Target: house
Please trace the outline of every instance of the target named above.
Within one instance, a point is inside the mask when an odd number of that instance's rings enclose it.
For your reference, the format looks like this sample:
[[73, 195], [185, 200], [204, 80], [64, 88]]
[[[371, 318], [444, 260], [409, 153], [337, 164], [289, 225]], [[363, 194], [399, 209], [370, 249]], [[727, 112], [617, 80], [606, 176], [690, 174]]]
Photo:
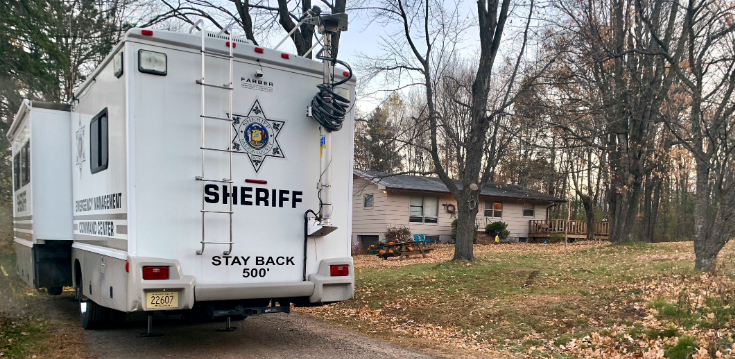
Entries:
[[[378, 172], [354, 170], [352, 240], [365, 246], [381, 241], [388, 226], [408, 226], [413, 234], [423, 234], [429, 239], [448, 243], [451, 238], [451, 222], [457, 218], [457, 204], [444, 183], [438, 178], [404, 175], [394, 175]], [[481, 190], [479, 208], [476, 220], [478, 231], [483, 231], [487, 224], [498, 221], [507, 223], [511, 239], [524, 242], [529, 238], [529, 230], [533, 230], [530, 236], [537, 237], [535, 233], [547, 228], [549, 207], [566, 201], [561, 199], [516, 185], [494, 184], [486, 184]]]

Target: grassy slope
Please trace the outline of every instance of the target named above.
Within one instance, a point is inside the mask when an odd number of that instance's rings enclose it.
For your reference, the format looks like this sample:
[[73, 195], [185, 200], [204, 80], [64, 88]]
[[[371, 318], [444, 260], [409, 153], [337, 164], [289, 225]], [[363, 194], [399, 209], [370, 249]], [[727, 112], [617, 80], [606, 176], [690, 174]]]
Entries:
[[[693, 249], [690, 242], [646, 245], [594, 245], [572, 246], [566, 255], [563, 246], [519, 245], [477, 246], [475, 263], [447, 262], [451, 248], [440, 249], [435, 255], [440, 262], [411, 264], [377, 262], [367, 257], [355, 259], [357, 268], [355, 300], [308, 311], [312, 315], [383, 338], [423, 348], [437, 348], [428, 342], [441, 343], [438, 354], [447, 354], [446, 346], [460, 351], [448, 350], [456, 356], [466, 356], [465, 348], [486, 348], [487, 352], [499, 352], [527, 356], [548, 356], [552, 346], [573, 346], [570, 350], [556, 350], [555, 355], [581, 355], [576, 350], [578, 340], [594, 333], [620, 342], [604, 346], [619, 354], [649, 351], [650, 345], [639, 341], [659, 337], [662, 342], [654, 344], [666, 349], [677, 344], [666, 342], [666, 325], [682, 328], [667, 337], [676, 338], [688, 330], [729, 328], [729, 294], [709, 292], [709, 309], [681, 307], [682, 288], [702, 287], [702, 280], [693, 270]], [[732, 273], [732, 246], [728, 246], [721, 256], [722, 272]], [[652, 312], [657, 323], [643, 323]], [[714, 311], [720, 321], [707, 318]], [[660, 290], [668, 286], [679, 290]], [[720, 347], [706, 347], [715, 352]], [[728, 275], [717, 277], [727, 281]]]

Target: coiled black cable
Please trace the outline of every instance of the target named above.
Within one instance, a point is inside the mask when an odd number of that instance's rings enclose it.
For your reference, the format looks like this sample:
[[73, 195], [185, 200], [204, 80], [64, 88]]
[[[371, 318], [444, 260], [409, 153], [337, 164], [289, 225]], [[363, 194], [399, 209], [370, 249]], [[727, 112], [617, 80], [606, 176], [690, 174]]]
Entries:
[[316, 56], [317, 59], [331, 61], [333, 64], [338, 63], [344, 66], [348, 69], [349, 75], [344, 79], [338, 82], [328, 85], [324, 84], [317, 85], [320, 91], [313, 99], [311, 103], [312, 111], [312, 117], [323, 127], [328, 131], [332, 132], [339, 131], [342, 127], [345, 116], [348, 111], [350, 104], [350, 100], [334, 92], [334, 88], [349, 81], [352, 77], [352, 69], [348, 64], [340, 60], [321, 56], [321, 50]]

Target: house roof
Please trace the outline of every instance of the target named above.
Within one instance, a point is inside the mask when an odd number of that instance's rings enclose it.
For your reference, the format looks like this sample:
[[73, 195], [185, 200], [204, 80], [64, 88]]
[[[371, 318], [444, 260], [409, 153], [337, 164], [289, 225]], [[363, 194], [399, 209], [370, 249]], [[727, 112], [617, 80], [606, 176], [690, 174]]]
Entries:
[[[439, 178], [408, 175], [397, 175], [373, 171], [366, 171], [354, 169], [354, 174], [384, 186], [389, 189], [430, 192], [449, 193], [449, 191], [445, 184]], [[480, 195], [482, 196], [533, 200], [551, 202], [566, 202], [565, 200], [517, 185], [489, 183], [482, 188]], [[460, 189], [462, 185], [460, 181], [454, 179], [454, 181]]]

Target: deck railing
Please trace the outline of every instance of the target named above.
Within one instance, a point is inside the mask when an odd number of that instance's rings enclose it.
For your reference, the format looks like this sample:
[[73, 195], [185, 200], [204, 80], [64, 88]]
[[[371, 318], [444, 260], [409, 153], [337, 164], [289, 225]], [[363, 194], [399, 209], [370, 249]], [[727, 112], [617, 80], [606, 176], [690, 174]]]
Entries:
[[[587, 225], [586, 221], [578, 220], [573, 220], [554, 219], [550, 220], [529, 220], [529, 235], [534, 234], [550, 234], [565, 233], [576, 235], [587, 234]], [[594, 236], [609, 236], [609, 222], [596, 222], [594, 226]]]

